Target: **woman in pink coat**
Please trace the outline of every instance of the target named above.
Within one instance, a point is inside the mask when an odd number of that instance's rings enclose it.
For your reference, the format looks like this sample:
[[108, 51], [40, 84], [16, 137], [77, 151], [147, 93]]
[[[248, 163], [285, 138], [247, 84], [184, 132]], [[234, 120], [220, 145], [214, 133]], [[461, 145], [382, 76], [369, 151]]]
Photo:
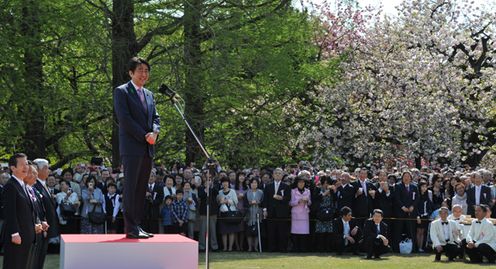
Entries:
[[293, 241], [293, 251], [298, 252], [303, 252], [307, 251], [306, 241], [308, 243], [309, 227], [309, 216], [311, 201], [311, 197], [310, 190], [305, 187], [305, 179], [301, 177], [297, 177], [296, 180], [297, 187], [291, 190], [291, 195], [290, 206], [292, 207], [291, 212], [291, 234]]

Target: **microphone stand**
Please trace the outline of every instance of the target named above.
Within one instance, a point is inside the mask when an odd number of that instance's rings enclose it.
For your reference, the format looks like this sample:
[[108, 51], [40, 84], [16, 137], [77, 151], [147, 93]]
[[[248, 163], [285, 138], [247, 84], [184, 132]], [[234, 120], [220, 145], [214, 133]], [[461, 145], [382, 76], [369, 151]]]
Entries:
[[209, 167], [207, 178], [208, 188], [205, 188], [206, 193], [207, 197], [206, 210], [206, 227], [205, 240], [206, 244], [205, 249], [205, 268], [209, 269], [209, 247], [210, 212], [210, 187], [213, 182], [209, 182], [210, 178], [214, 175], [211, 171], [212, 169], [213, 160], [208, 152], [205, 148], [193, 129], [186, 118], [184, 112], [184, 100], [174, 91], [169, 88], [164, 84], [162, 84], [159, 89], [159, 92], [169, 97], [171, 102], [183, 120], [190, 132], [194, 137], [202, 152], [207, 159], [207, 164]]

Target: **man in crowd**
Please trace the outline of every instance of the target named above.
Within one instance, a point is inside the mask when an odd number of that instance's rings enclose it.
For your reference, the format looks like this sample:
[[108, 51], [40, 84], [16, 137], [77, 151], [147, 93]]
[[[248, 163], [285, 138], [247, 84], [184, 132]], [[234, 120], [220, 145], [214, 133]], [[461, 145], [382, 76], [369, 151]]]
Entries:
[[156, 183], [156, 174], [152, 170], [148, 183], [147, 191], [145, 195], [145, 210], [144, 227], [147, 231], [151, 231], [153, 233], [158, 233], [159, 225], [160, 207], [164, 198], [163, 185]]
[[[34, 187], [41, 195], [40, 199], [45, 213], [45, 218], [48, 224], [49, 228], [46, 237], [42, 237], [42, 240], [40, 253], [46, 254], [48, 249], [48, 245], [50, 242], [57, 243], [59, 242], [59, 236], [58, 217], [56, 211], [57, 206], [49, 191], [46, 181], [49, 175], [50, 171], [49, 166], [49, 162], [45, 159], [35, 159], [33, 162], [37, 169], [37, 173], [38, 177], [34, 186]], [[39, 263], [42, 269], [45, 259], [45, 255], [40, 255]]]
[[467, 214], [473, 217], [475, 212], [474, 210], [477, 205], [483, 204], [491, 206], [492, 202], [492, 196], [490, 187], [483, 184], [482, 177], [480, 173], [476, 171], [471, 174], [471, 180], [473, 184], [467, 191]]
[[496, 230], [494, 227], [493, 223], [486, 218], [489, 206], [482, 204], [475, 206], [475, 213], [476, 219], [473, 220], [467, 237], [462, 241], [462, 246], [469, 257], [472, 263], [482, 263], [483, 257], [487, 258], [489, 263], [495, 263], [496, 259]]
[[336, 195], [337, 197], [337, 208], [340, 209], [346, 206], [347, 207], [352, 208], [358, 189], [353, 185], [350, 182], [350, 174], [346, 172], [341, 175], [340, 181], [339, 178], [336, 185], [337, 187]]
[[361, 236], [361, 230], [358, 225], [355, 219], [353, 219], [352, 212], [351, 208], [344, 206], [340, 211], [340, 217], [336, 218], [333, 222], [334, 231], [336, 235], [337, 239], [336, 249], [338, 255], [342, 255], [343, 252], [347, 251], [351, 251], [354, 255], [358, 255], [359, 247]]
[[291, 188], [282, 181], [283, 175], [283, 170], [280, 168], [275, 168], [273, 175], [274, 180], [272, 184], [267, 185], [264, 191], [264, 198], [262, 204], [264, 217], [267, 221], [268, 251], [273, 252], [277, 251], [282, 252], [286, 252], [288, 248], [288, 244], [290, 221], [290, 209], [289, 202], [291, 198]]
[[373, 210], [372, 218], [366, 221], [364, 227], [364, 232], [363, 230], [364, 237], [363, 242], [367, 255], [366, 259], [371, 259], [373, 255], [375, 259], [379, 259], [381, 255], [382, 255], [390, 251], [389, 242], [389, 234], [388, 225], [383, 221], [383, 212], [379, 209]]
[[209, 172], [205, 173], [206, 181], [204, 185], [199, 187], [198, 192], [198, 196], [200, 199], [200, 211], [199, 209], [200, 217], [199, 246], [200, 251], [206, 250], [206, 243], [205, 238], [207, 230], [207, 201], [209, 205], [209, 231], [208, 229], [210, 247], [214, 251], [218, 249], [217, 234], [217, 218], [219, 206], [216, 197], [220, 188], [218, 182], [214, 182], [213, 177]]
[[355, 183], [357, 190], [353, 204], [353, 214], [357, 221], [359, 227], [363, 228], [364, 223], [370, 216], [373, 210], [373, 205], [376, 193], [376, 187], [369, 181], [368, 176], [368, 171], [366, 168], [362, 168], [359, 173], [359, 179]]
[[419, 197], [419, 192], [417, 186], [412, 181], [413, 177], [410, 172], [406, 171], [402, 173], [402, 181], [396, 184], [393, 201], [393, 211], [397, 219], [395, 222], [393, 232], [393, 243], [392, 247], [395, 252], [399, 252], [399, 243], [401, 239], [403, 233], [413, 240], [413, 245], [415, 245], [415, 220], [417, 213], [417, 204]]
[[33, 206], [27, 190], [26, 185], [23, 180], [27, 176], [29, 169], [28, 161], [26, 155], [22, 153], [16, 153], [9, 160], [9, 167], [12, 172], [12, 176], [4, 188], [4, 200], [5, 226], [3, 235], [4, 249], [3, 269], [24, 269], [31, 265], [32, 261], [30, 258], [33, 245], [35, 241], [35, 233], [41, 230], [39, 226], [35, 226], [35, 218]]
[[443, 251], [447, 257], [449, 261], [453, 261], [455, 257], [461, 255], [461, 249], [460, 245], [461, 241], [461, 232], [460, 227], [457, 222], [452, 220], [448, 220], [449, 211], [447, 207], [441, 207], [439, 211], [440, 220], [439, 218], [431, 223], [430, 232], [430, 236], [432, 243], [433, 248], [435, 252], [435, 260], [436, 262], [440, 261]]

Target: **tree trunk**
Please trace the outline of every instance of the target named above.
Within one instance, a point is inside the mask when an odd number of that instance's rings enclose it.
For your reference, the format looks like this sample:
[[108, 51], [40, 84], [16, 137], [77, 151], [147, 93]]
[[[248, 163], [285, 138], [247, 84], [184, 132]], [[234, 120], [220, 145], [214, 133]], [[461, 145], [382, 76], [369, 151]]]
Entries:
[[[46, 148], [45, 115], [41, 98], [45, 95], [43, 91], [43, 54], [41, 40], [42, 23], [40, 15], [40, 4], [38, 0], [24, 0], [22, 3], [22, 11], [21, 32], [24, 42], [24, 75], [24, 88], [18, 93], [22, 99], [19, 103], [21, 104], [20, 113], [25, 125], [24, 129], [25, 131], [22, 138], [22, 150], [31, 158], [46, 158], [47, 153]], [[23, 91], [25, 95], [21, 94]], [[29, 98], [24, 97], [29, 96]]]
[[[113, 89], [127, 82], [130, 78], [128, 74], [128, 62], [131, 57], [136, 56], [136, 36], [134, 30], [134, 6], [132, 0], [113, 0], [112, 25], [112, 38], [111, 42], [112, 52], [112, 83]], [[116, 115], [114, 109], [113, 114], [112, 141], [112, 166], [115, 168], [119, 167], [121, 163], [120, 159], [118, 131], [119, 128]]]
[[[184, 2], [184, 53], [185, 75], [185, 114], [189, 119], [192, 126], [202, 143], [204, 139], [204, 94], [201, 90], [202, 77], [201, 60], [201, 49], [200, 28], [201, 12], [203, 4], [203, 0], [189, 0]], [[202, 157], [201, 150], [193, 136], [187, 129], [185, 138], [186, 142], [186, 164], [192, 162], [196, 162]]]

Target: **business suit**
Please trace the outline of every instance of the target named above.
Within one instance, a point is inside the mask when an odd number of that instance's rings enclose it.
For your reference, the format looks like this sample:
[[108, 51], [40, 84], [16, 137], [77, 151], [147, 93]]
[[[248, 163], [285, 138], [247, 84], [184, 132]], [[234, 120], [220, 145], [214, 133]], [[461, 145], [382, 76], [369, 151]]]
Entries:
[[[4, 188], [4, 199], [5, 227], [3, 236], [4, 246], [4, 252], [3, 269], [24, 269], [30, 264], [31, 250], [35, 241], [35, 218], [32, 204], [26, 192], [21, 184], [12, 176]], [[12, 235], [18, 233], [20, 235], [22, 242], [19, 246], [12, 243]]]
[[[403, 182], [395, 184], [395, 189], [393, 199], [393, 212], [396, 218], [400, 218], [394, 222], [393, 237], [393, 242], [392, 246], [394, 251], [399, 252], [399, 243], [401, 240], [402, 233], [406, 233], [407, 237], [411, 238], [415, 246], [415, 226], [417, 214], [417, 205], [419, 198], [419, 192], [417, 186], [410, 182], [408, 189]], [[411, 213], [407, 213], [402, 210], [402, 207], [410, 208], [412, 205], [414, 209]]]
[[141, 101], [136, 88], [131, 81], [118, 87], [114, 91], [114, 108], [119, 124], [119, 145], [120, 153], [124, 169], [125, 180], [123, 194], [123, 200], [125, 231], [127, 233], [139, 234], [141, 222], [144, 214], [144, 199], [151, 171], [154, 152], [154, 145], [150, 145], [146, 140], [146, 134], [152, 132], [158, 132], [160, 128], [160, 119], [155, 107], [155, 103], [151, 92], [144, 88], [142, 88], [146, 105], [146, 109]]
[[381, 221], [379, 224], [379, 232], [377, 226], [372, 219], [369, 219], [365, 222], [363, 232], [364, 236], [363, 243], [368, 258], [374, 256], [377, 258], [386, 253], [389, 252], [390, 249], [388, 245], [384, 245], [383, 239], [378, 238], [378, 235], [383, 235], [386, 239], [390, 240], [390, 236], [388, 226], [385, 222]]
[[[46, 254], [46, 249], [44, 249], [44, 242], [47, 241], [45, 232], [35, 233], [35, 242], [31, 251], [32, 259], [31, 268], [36, 269], [43, 269], [43, 266]], [[42, 195], [32, 186], [27, 186], [27, 188], [31, 192], [35, 218], [35, 224], [41, 224], [42, 222], [46, 222], [46, 214], [42, 199]], [[42, 251], [45, 250], [45, 252]]]
[[[289, 202], [291, 198], [291, 191], [290, 187], [281, 181], [277, 190], [275, 188], [275, 182], [272, 183], [266, 186], [264, 190], [264, 199], [261, 206], [267, 211], [267, 223], [268, 251], [275, 252], [273, 251], [286, 252], [288, 247], [288, 242], [290, 222], [289, 220], [290, 216], [290, 209]], [[282, 196], [282, 200], [273, 199], [275, 194]]]
[[[336, 237], [336, 241], [335, 239], [336, 244], [334, 247], [336, 250], [338, 255], [340, 255], [344, 252], [348, 250], [348, 251], [352, 251], [355, 255], [358, 254], [359, 246], [359, 242], [362, 236], [362, 230], [357, 223], [356, 219], [352, 219], [348, 222], [349, 224], [349, 234], [355, 241], [355, 243], [348, 242], [345, 238], [344, 229], [344, 225], [342, 217], [339, 217], [333, 220], [333, 227]], [[356, 227], [358, 227], [358, 231], [353, 237], [350, 232]]]
[[[485, 218], [480, 221], [477, 219], [473, 220], [468, 234], [466, 238], [462, 241], [462, 246], [472, 262], [481, 263], [483, 257], [486, 257], [490, 263], [494, 263], [496, 259], [496, 230], [494, 226], [490, 220]], [[470, 249], [465, 246], [470, 242], [475, 243], [475, 248]]]
[[467, 214], [473, 216], [471, 217], [475, 217], [474, 211], [475, 209], [475, 205], [485, 204], [489, 206], [491, 206], [492, 202], [492, 198], [491, 191], [490, 187], [489, 187], [485, 185], [481, 185], [481, 189], [479, 199], [479, 204], [476, 203], [476, 186], [474, 186], [470, 187], [467, 191]]
[[345, 206], [346, 206], [352, 209], [355, 198], [356, 192], [358, 188], [350, 183], [347, 184], [339, 187], [338, 187], [336, 192], [337, 200], [337, 210], [339, 211]]
[[153, 183], [151, 190], [148, 183], [148, 191], [152, 195], [146, 199], [145, 204], [145, 222], [144, 227], [148, 232], [148, 230], [154, 233], [158, 233], [159, 225], [160, 210], [160, 206], [164, 199], [163, 186], [157, 183]]
[[40, 195], [40, 200], [44, 209], [45, 216], [44, 216], [49, 226], [49, 228], [47, 232], [47, 236], [42, 238], [41, 248], [40, 252], [39, 261], [41, 265], [40, 269], [43, 266], [48, 248], [48, 242], [50, 238], [55, 238], [59, 236], [58, 217], [56, 211], [56, 205], [55, 201], [51, 197], [49, 192], [44, 186], [38, 178], [36, 183], [32, 186], [37, 190]]
[[[446, 220], [444, 223], [441, 219], [437, 219], [431, 223], [430, 230], [430, 237], [432, 242], [432, 246], [436, 254], [436, 260], [439, 261], [441, 253], [444, 252], [451, 262], [456, 256], [461, 255], [461, 250], [460, 246], [461, 240], [461, 234], [460, 227], [456, 221], [450, 220]], [[443, 246], [443, 250], [439, 252], [436, 248], [439, 246]], [[446, 236], [444, 228], [447, 228], [447, 236]]]
[[356, 196], [353, 202], [353, 208], [352, 206], [353, 215], [356, 219], [360, 228], [363, 228], [365, 222], [370, 216], [373, 210], [374, 200], [376, 198], [372, 198], [369, 194], [368, 191], [372, 190], [377, 191], [376, 187], [371, 183], [366, 180], [362, 182], [358, 179], [354, 184], [356, 189], [362, 188], [362, 194]]

